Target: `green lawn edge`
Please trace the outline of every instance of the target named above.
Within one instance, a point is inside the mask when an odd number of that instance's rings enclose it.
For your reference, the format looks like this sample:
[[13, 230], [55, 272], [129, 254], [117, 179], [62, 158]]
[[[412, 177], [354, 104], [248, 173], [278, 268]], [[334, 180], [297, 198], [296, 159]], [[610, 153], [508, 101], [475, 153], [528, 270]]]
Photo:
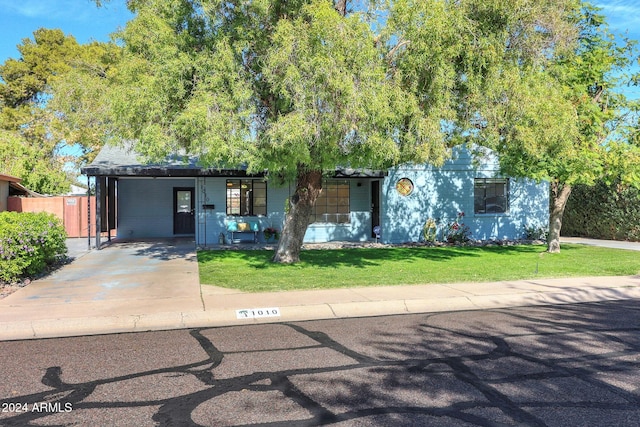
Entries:
[[564, 243], [560, 254], [545, 253], [546, 246], [539, 245], [487, 246], [483, 247], [463, 246], [430, 247], [426, 246], [406, 247], [332, 249], [304, 250], [301, 254], [301, 262], [293, 265], [274, 264], [270, 260], [273, 252], [269, 250], [200, 250], [197, 254], [201, 284], [240, 290], [244, 292], [269, 292], [375, 286], [504, 281], [551, 278], [605, 276], [627, 276], [640, 274], [640, 254], [636, 251]]

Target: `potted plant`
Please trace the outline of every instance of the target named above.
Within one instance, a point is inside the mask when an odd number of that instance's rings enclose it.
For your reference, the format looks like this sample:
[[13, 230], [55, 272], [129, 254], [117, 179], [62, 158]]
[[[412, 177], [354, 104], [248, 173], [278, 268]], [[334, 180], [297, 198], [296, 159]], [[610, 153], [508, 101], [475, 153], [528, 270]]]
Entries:
[[263, 230], [264, 236], [266, 241], [271, 241], [272, 239], [277, 241], [279, 238], [279, 232], [276, 228], [272, 227], [268, 227]]

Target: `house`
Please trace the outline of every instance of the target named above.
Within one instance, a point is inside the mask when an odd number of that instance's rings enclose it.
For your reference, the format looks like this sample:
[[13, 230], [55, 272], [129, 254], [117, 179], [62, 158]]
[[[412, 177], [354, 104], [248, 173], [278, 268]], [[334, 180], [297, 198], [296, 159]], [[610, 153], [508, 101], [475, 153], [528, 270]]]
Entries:
[[0, 212], [7, 211], [8, 209], [8, 200], [9, 196], [40, 196], [40, 195], [29, 190], [20, 183], [21, 179], [16, 177], [4, 174], [0, 174]]
[[[479, 155], [463, 147], [456, 147], [451, 159], [440, 167], [425, 165], [403, 165], [385, 171], [339, 170], [326, 179], [305, 237], [305, 242], [348, 241], [366, 241], [379, 237], [382, 243], [420, 242], [425, 221], [431, 217], [438, 225], [438, 237], [442, 238], [446, 225], [454, 220], [459, 212], [465, 212], [464, 223], [470, 227], [471, 238], [479, 240], [522, 238], [525, 226], [545, 227], [548, 221], [548, 184], [499, 176], [497, 160], [488, 150]], [[264, 241], [261, 231], [268, 227], [280, 229], [284, 219], [286, 202], [294, 188], [293, 184], [278, 186], [269, 181], [266, 173], [250, 174], [243, 168], [203, 168], [197, 165], [197, 159], [174, 156], [156, 164], [147, 164], [141, 161], [129, 144], [104, 147], [92, 163], [83, 169], [83, 173], [96, 179], [98, 229], [105, 231], [117, 228], [117, 237], [127, 239], [158, 238], [180, 236], [194, 236], [197, 245], [206, 246], [219, 243], [222, 235], [226, 240]], [[380, 227], [380, 236], [373, 231], [376, 226]]]

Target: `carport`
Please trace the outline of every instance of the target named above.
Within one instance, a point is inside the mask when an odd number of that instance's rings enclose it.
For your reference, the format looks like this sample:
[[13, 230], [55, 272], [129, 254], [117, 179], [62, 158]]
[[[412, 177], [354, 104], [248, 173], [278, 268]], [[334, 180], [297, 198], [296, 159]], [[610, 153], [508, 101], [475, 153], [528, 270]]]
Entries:
[[[119, 145], [108, 145], [103, 147], [92, 163], [81, 170], [87, 176], [90, 182], [93, 177], [95, 183], [96, 205], [95, 225], [89, 224], [89, 236], [95, 236], [95, 247], [101, 249], [101, 239], [106, 232], [107, 240], [111, 240], [113, 230], [117, 230], [118, 239], [136, 240], [154, 238], [195, 237], [196, 214], [201, 210], [212, 209], [212, 205], [196, 206], [196, 187], [198, 177], [249, 177], [244, 168], [203, 168], [199, 166], [195, 157], [177, 154], [157, 163], [147, 163], [134, 151], [132, 143], [126, 141]], [[264, 173], [250, 176], [263, 177]]]

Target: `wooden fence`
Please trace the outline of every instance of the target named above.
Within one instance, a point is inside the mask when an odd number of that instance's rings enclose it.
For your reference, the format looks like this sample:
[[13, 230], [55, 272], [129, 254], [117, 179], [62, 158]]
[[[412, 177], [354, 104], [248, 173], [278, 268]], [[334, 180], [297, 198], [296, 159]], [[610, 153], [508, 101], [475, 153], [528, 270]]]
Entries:
[[[48, 212], [54, 214], [63, 221], [68, 237], [72, 238], [88, 236], [88, 215], [87, 196], [58, 196], [54, 197], [8, 197], [7, 211], [24, 212]], [[90, 196], [91, 209], [90, 207], [92, 228], [95, 228], [95, 196]], [[91, 233], [95, 236], [95, 229], [91, 229]]]

